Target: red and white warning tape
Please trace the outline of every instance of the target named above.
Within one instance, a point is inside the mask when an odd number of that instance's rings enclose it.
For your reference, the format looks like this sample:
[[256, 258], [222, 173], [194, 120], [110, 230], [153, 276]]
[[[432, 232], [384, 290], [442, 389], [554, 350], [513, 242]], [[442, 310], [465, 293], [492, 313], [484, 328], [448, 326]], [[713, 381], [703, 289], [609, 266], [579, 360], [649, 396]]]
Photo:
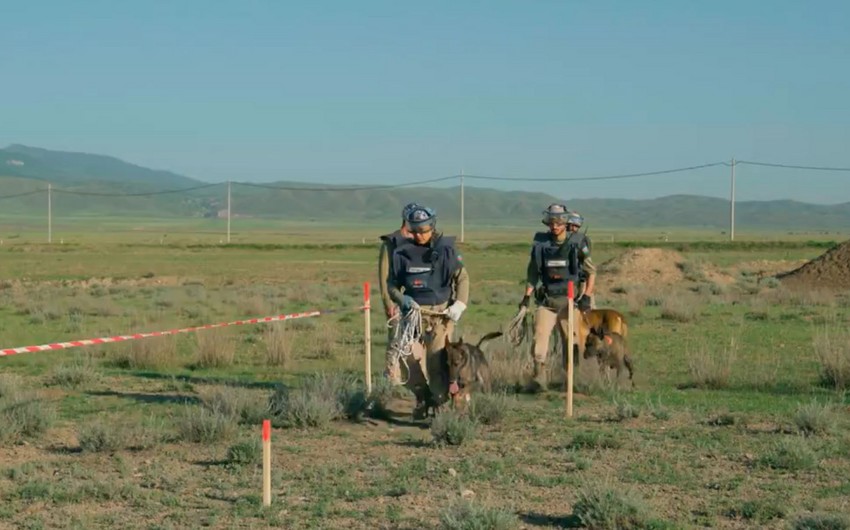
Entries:
[[[52, 343], [48, 344], [4, 349], [0, 350], [0, 356], [7, 356], [22, 353], [28, 353], [64, 349], [99, 344], [112, 343], [145, 338], [171, 335], [221, 327], [272, 322], [314, 317], [330, 313], [338, 312], [338, 310], [322, 311], [313, 311], [255, 318], [230, 322], [204, 325], [163, 331], [149, 332], [98, 338]], [[362, 310], [366, 307], [361, 307], [356, 310]]]

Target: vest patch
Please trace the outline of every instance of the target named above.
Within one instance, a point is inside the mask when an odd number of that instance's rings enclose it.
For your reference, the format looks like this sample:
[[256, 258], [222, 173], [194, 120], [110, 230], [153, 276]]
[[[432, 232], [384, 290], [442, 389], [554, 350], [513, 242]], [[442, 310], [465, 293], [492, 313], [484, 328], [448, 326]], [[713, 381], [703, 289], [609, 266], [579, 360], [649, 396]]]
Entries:
[[566, 267], [568, 261], [564, 260], [549, 260], [547, 261], [546, 262], [546, 267]]
[[429, 272], [433, 269], [430, 267], [421, 267], [411, 266], [407, 268], [407, 272], [416, 274], [420, 273]]

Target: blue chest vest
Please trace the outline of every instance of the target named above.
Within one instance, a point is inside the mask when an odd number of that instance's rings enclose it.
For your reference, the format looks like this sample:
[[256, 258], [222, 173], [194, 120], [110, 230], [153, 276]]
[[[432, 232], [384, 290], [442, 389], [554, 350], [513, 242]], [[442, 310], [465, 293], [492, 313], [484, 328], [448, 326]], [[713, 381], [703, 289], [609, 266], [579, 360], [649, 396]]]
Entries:
[[441, 236], [432, 245], [424, 246], [419, 246], [409, 241], [397, 247], [393, 253], [393, 271], [398, 281], [404, 288], [405, 294], [412, 297], [419, 305], [437, 305], [445, 303], [449, 300], [452, 294], [451, 278], [460, 266], [454, 246], [454, 238]]

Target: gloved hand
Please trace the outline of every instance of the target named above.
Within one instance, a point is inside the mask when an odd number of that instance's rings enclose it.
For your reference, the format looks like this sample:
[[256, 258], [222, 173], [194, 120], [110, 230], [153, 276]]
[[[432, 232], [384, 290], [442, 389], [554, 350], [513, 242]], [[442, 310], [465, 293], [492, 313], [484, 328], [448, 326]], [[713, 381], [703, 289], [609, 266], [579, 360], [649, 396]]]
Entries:
[[455, 301], [452, 305], [447, 308], [446, 313], [452, 321], [457, 322], [466, 308], [466, 304], [459, 301]]
[[523, 298], [518, 307], [521, 309], [523, 308], [528, 309], [528, 308], [530, 301], [530, 295], [526, 294]]
[[576, 300], [576, 304], [579, 310], [583, 312], [587, 311], [591, 309], [591, 301], [589, 297], [585, 293]]
[[397, 315], [400, 308], [396, 305], [394, 304], [389, 306], [386, 310], [386, 315], [387, 319], [391, 319]]
[[406, 312], [412, 309], [418, 309], [420, 306], [412, 297], [408, 296], [404, 296], [401, 306], [401, 309]]

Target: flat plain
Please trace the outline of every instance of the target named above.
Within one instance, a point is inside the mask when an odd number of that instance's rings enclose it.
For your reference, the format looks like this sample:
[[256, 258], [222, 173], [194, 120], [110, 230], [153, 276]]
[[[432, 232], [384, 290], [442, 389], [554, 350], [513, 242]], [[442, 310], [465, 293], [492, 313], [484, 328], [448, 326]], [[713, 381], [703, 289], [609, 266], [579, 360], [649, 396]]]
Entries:
[[[816, 284], [791, 287], [772, 277], [821, 256], [832, 245], [813, 236], [753, 235], [731, 245], [714, 234], [689, 233], [665, 242], [657, 234], [608, 232], [595, 238], [594, 258], [600, 266], [599, 306], [617, 309], [628, 317], [630, 342], [636, 356], [635, 388], [600, 377], [593, 361], [581, 360], [577, 374], [574, 418], [565, 418], [560, 356], [552, 353], [552, 389], [534, 396], [519, 391], [530, 369], [529, 342], [516, 347], [500, 339], [485, 345], [497, 383], [494, 393], [474, 396], [470, 417], [446, 413], [431, 421], [413, 422], [410, 393], [381, 382], [387, 326], [376, 297], [377, 228], [357, 231], [308, 226], [237, 232], [227, 246], [220, 230], [201, 232], [198, 224], [188, 229], [54, 233], [52, 245], [39, 241], [30, 227], [0, 245], [0, 344], [3, 348], [190, 326], [317, 309], [330, 312], [312, 319], [205, 330], [194, 333], [0, 358], [0, 527], [19, 528], [573, 528], [847, 528], [850, 509], [850, 400], [844, 390], [850, 382], [850, 300], [844, 292]], [[489, 331], [505, 329], [521, 296], [531, 230], [471, 230], [461, 248], [472, 280], [472, 300], [455, 333], [472, 342]], [[360, 306], [363, 282], [372, 282], [373, 396], [363, 394], [363, 317]], [[273, 419], [273, 500], [270, 508], [261, 506], [260, 423], [265, 417]]]

